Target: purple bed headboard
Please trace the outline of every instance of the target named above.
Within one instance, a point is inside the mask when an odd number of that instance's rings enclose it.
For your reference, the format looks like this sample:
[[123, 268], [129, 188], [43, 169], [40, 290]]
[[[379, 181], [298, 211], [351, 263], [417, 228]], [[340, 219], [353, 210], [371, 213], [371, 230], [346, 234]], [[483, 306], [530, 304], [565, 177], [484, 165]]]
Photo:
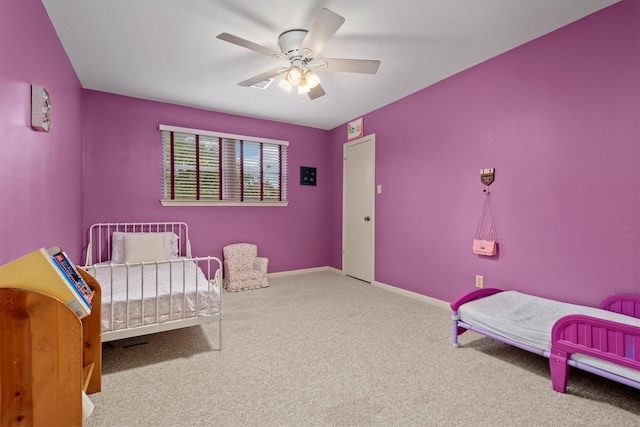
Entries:
[[601, 309], [626, 315], [631, 316], [636, 318], [640, 318], [640, 296], [629, 294], [615, 294], [610, 296], [601, 302], [600, 307]]

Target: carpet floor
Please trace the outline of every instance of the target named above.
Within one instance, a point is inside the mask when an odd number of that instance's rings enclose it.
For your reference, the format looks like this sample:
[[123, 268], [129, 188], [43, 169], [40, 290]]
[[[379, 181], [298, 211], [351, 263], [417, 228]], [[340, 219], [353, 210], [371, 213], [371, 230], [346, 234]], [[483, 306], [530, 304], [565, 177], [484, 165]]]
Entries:
[[103, 344], [103, 391], [90, 396], [96, 407], [85, 426], [497, 426], [640, 426], [640, 390], [571, 368], [566, 395], [552, 391], [547, 359], [468, 331], [460, 337], [462, 348], [451, 347], [451, 311], [332, 272], [320, 272], [270, 278], [270, 288], [223, 294], [222, 351], [218, 351], [218, 327], [216, 323]]

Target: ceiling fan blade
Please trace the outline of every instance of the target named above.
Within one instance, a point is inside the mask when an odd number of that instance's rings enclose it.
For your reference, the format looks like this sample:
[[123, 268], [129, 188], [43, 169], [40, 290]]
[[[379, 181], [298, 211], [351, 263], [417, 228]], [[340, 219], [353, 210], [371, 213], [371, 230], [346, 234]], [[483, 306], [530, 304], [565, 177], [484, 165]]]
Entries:
[[284, 73], [289, 69], [285, 67], [281, 67], [279, 68], [273, 69], [263, 73], [241, 82], [237, 84], [246, 87], [251, 86], [268, 79]]
[[308, 93], [309, 98], [312, 100], [320, 97], [325, 95], [325, 91], [324, 90], [319, 83], [318, 85], [311, 89]]
[[228, 33], [222, 33], [215, 37], [221, 40], [226, 41], [268, 56], [289, 61], [282, 53], [281, 53], [245, 39], [238, 37]]
[[369, 74], [376, 74], [380, 65], [380, 60], [341, 59], [340, 58], [322, 58], [309, 64], [310, 66], [321, 71], [326, 71], [345, 72]]
[[[299, 51], [308, 58], [315, 58], [328, 41], [345, 22], [345, 18], [335, 13], [328, 9], [324, 8], [319, 13], [301, 44], [300, 43]], [[312, 52], [309, 54], [305, 54], [305, 49]]]

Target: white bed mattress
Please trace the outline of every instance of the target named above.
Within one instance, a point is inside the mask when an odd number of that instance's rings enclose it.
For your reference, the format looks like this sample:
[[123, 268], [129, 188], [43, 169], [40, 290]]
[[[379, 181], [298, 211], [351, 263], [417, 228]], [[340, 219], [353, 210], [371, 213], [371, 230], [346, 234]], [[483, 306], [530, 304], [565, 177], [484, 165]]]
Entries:
[[[211, 285], [199, 267], [193, 262], [159, 263], [157, 274], [155, 264], [148, 264], [143, 267], [136, 265], [131, 266], [102, 264], [88, 270], [102, 286], [102, 332], [141, 326], [143, 316], [145, 325], [163, 323], [168, 321], [199, 316], [220, 313], [220, 296], [217, 288]], [[144, 288], [139, 284], [144, 280]], [[145, 304], [140, 304], [143, 297]]]
[[[504, 291], [491, 296], [468, 302], [459, 307], [460, 320], [471, 325], [479, 327], [517, 342], [525, 344], [544, 351], [549, 351], [551, 347], [551, 331], [554, 323], [563, 316], [574, 314], [581, 314], [640, 327], [640, 320], [632, 317], [599, 309], [555, 301], [513, 291]], [[572, 354], [572, 359], [640, 382], [640, 371], [620, 366], [615, 364], [579, 354]]]

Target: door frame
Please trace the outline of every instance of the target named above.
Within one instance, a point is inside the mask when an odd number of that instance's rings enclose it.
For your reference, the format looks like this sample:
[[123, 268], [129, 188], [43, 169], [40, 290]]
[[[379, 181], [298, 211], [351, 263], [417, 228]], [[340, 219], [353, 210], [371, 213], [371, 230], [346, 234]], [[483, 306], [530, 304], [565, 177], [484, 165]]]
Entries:
[[375, 132], [352, 141], [346, 142], [343, 146], [343, 164], [342, 219], [342, 273], [347, 276], [346, 244], [346, 219], [347, 215], [346, 208], [346, 192], [347, 180], [346, 171], [347, 149], [358, 144], [371, 143], [373, 146], [373, 184], [370, 193], [372, 210], [371, 217], [371, 242], [370, 267], [370, 272], [371, 284], [375, 284], [375, 251], [376, 207], [375, 203], [376, 189], [376, 143]]

